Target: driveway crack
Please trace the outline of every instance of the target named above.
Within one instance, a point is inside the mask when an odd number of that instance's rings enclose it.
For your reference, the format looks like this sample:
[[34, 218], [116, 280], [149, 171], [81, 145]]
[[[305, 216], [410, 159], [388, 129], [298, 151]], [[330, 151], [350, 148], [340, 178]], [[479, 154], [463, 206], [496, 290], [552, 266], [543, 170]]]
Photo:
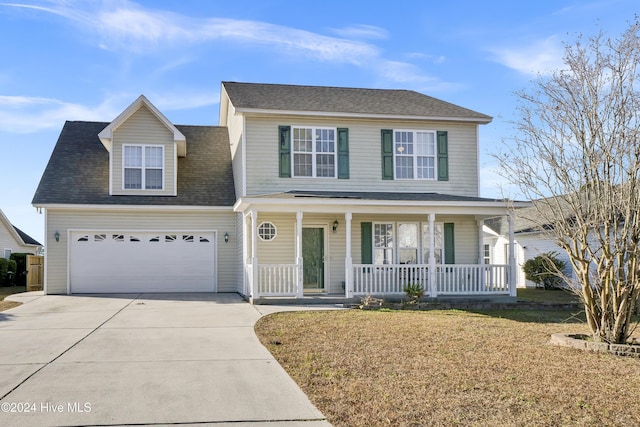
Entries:
[[127, 304], [118, 310], [112, 315], [89, 332], [84, 336], [79, 339], [58, 355], [49, 361], [43, 364], [40, 368], [36, 370], [25, 378], [14, 387], [0, 397], [0, 402], [20, 387], [35, 375], [42, 370], [50, 365], [76, 346], [94, 333], [104, 325], [128, 307], [139, 298], [143, 294], [138, 294], [130, 300]]

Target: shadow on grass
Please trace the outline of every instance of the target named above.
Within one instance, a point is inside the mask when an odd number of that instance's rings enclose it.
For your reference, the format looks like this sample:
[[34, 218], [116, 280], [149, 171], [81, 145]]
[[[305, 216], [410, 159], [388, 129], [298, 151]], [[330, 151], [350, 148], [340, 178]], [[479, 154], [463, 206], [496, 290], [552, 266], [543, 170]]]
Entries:
[[519, 322], [532, 323], [562, 323], [573, 324], [586, 323], [584, 310], [552, 310], [546, 309], [542, 310], [530, 309], [517, 309], [512, 309], [475, 310], [465, 310], [469, 312], [497, 318], [507, 319]]

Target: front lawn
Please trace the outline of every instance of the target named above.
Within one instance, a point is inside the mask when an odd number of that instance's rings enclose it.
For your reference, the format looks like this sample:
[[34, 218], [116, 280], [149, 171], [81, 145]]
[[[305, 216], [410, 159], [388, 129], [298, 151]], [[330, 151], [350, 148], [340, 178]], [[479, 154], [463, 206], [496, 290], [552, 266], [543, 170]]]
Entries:
[[13, 308], [20, 305], [21, 303], [14, 302], [8, 301], [4, 301], [4, 298], [10, 295], [18, 293], [26, 292], [26, 286], [13, 286], [11, 287], [0, 287], [0, 311], [9, 310], [7, 309]]
[[551, 332], [587, 332], [587, 327], [575, 312], [512, 310], [477, 313], [458, 311], [347, 311], [278, 313], [261, 319], [256, 326], [256, 332], [263, 343], [334, 426], [448, 426], [452, 425], [505, 426], [581, 425], [588, 426], [640, 425], [640, 361], [547, 345]]
[[569, 291], [557, 289], [547, 290], [539, 288], [517, 288], [517, 300], [520, 301], [545, 302], [552, 303], [579, 303], [580, 299], [577, 295]]

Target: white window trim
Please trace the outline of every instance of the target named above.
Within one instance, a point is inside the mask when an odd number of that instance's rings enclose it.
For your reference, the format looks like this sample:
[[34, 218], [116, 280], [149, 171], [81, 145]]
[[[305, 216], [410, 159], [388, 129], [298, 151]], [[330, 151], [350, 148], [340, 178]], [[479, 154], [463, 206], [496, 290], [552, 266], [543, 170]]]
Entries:
[[[10, 260], [10, 255], [12, 254], [12, 250], [9, 248], [4, 248], [3, 255], [4, 258], [8, 260], [9, 258]], [[8, 251], [8, 255], [7, 257], [7, 253]]]
[[[391, 224], [393, 233], [392, 260], [392, 264], [399, 264], [399, 252], [400, 250], [398, 238], [398, 224], [418, 224], [418, 249], [417, 247], [418, 253], [417, 264], [429, 264], [429, 259], [423, 259], [423, 255], [426, 247], [422, 238], [422, 232], [423, 226], [428, 226], [429, 222], [393, 221], [376, 221], [372, 223], [372, 234], [371, 238], [372, 246], [372, 262], [376, 265], [386, 265], [384, 264], [375, 264], [375, 250], [377, 249], [375, 245], [375, 224]], [[441, 245], [442, 262], [444, 263], [445, 246], [444, 235], [443, 235]], [[444, 222], [435, 222], [434, 226], [440, 226], [444, 234]]]
[[[338, 175], [338, 138], [337, 127], [313, 126], [291, 126], [291, 177], [295, 178], [336, 179]], [[334, 130], [334, 152], [320, 152], [316, 151], [316, 145], [315, 132], [317, 129], [326, 130]], [[312, 152], [301, 152], [295, 150], [294, 137], [294, 129], [312, 129]], [[333, 154], [334, 158], [334, 176], [316, 176], [316, 158], [318, 154]], [[295, 154], [311, 154], [312, 158], [312, 176], [300, 175], [295, 175]]]
[[[393, 166], [394, 180], [403, 180], [412, 181], [416, 180], [425, 181], [436, 181], [438, 176], [438, 149], [437, 130], [405, 129], [393, 129], [393, 136], [392, 140], [393, 148]], [[396, 148], [396, 132], [409, 132], [413, 133], [414, 152], [412, 156], [413, 160], [413, 178], [397, 178], [397, 166], [396, 161], [397, 157]], [[416, 147], [417, 139], [417, 133], [429, 133], [433, 134], [434, 140], [434, 156], [418, 156]], [[434, 174], [433, 178], [418, 178], [418, 166], [417, 157], [432, 157], [434, 160]], [[406, 154], [401, 157], [408, 157]]]
[[[269, 221], [264, 221], [260, 223], [256, 229], [256, 233], [257, 233], [259, 239], [265, 242], [270, 242], [276, 239], [278, 231], [277, 227], [273, 222]], [[274, 233], [272, 237], [270, 239], [266, 239], [261, 235], [260, 230], [261, 227], [266, 224], [270, 224], [273, 229]]]
[[[165, 188], [165, 180], [166, 176], [165, 169], [165, 149], [164, 145], [150, 144], [123, 144], [122, 149], [122, 191], [163, 191]], [[141, 189], [125, 188], [125, 169], [139, 169], [137, 168], [127, 168], [125, 165], [125, 155], [126, 147], [142, 147], [142, 166], [140, 167], [141, 171]], [[160, 169], [162, 173], [162, 183], [161, 188], [156, 188], [150, 189], [146, 188], [146, 178], [145, 170], [147, 169], [145, 164], [146, 160], [145, 152], [146, 148], [160, 148], [162, 153], [162, 166], [159, 168], [154, 167], [149, 169], [155, 170]]]

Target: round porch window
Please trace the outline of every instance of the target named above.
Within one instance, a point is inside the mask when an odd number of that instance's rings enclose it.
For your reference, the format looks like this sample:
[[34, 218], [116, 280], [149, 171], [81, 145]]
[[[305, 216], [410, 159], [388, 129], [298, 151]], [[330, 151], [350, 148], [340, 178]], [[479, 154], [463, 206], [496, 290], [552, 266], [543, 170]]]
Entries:
[[276, 226], [270, 222], [264, 222], [259, 225], [258, 230], [258, 236], [264, 241], [269, 241], [273, 240], [276, 236], [277, 232]]

